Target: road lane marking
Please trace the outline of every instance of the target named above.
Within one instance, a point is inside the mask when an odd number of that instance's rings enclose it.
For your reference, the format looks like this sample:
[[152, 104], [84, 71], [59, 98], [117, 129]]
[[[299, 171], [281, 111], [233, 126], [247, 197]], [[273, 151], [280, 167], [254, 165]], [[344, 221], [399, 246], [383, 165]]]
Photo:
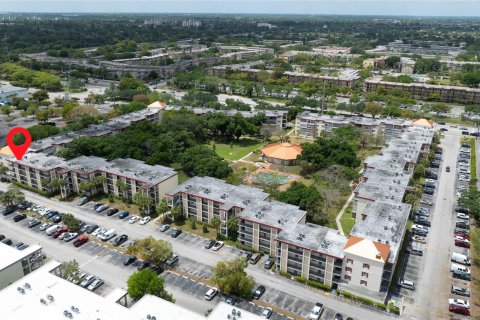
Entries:
[[78, 266], [81, 268], [85, 266], [86, 265], [99, 257], [97, 254], [96, 256], [95, 256], [89, 260], [84, 263]]

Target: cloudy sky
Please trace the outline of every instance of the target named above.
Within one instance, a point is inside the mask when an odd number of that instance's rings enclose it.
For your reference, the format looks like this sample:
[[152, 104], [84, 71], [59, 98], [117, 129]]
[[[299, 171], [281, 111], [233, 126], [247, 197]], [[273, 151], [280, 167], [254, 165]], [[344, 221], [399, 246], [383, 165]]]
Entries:
[[235, 13], [298, 14], [321, 14], [394, 15], [432, 16], [480, 16], [480, 0], [306, 0], [219, 0], [215, 1], [193, 0], [54, 0], [47, 1], [41, 0], [0, 0], [0, 12], [81, 12], [104, 13], [108, 12], [117, 13], [123, 12], [142, 13]]

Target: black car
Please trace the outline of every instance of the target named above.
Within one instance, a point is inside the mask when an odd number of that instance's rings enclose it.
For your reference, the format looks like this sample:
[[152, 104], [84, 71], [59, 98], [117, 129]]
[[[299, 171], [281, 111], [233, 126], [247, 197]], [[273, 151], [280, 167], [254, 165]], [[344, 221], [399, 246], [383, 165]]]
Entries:
[[137, 260], [138, 259], [134, 256], [126, 256], [123, 261], [123, 263], [126, 267], [127, 266], [131, 264]]
[[17, 209], [24, 210], [31, 206], [32, 205], [31, 203], [27, 201], [24, 201], [22, 202], [16, 206], [19, 208]]
[[341, 314], [337, 313], [336, 315], [335, 313], [334, 320], [343, 320], [343, 316]]
[[269, 258], [269, 259], [265, 261], [264, 266], [265, 269], [269, 269], [272, 268], [273, 264], [274, 264], [274, 260]]
[[235, 296], [229, 295], [226, 299], [225, 301], [227, 304], [234, 305], [236, 301], [236, 300]]
[[87, 234], [91, 234], [94, 231], [100, 226], [97, 225], [92, 225], [88, 227], [85, 230], [85, 231]]
[[455, 228], [454, 231], [455, 234], [460, 234], [469, 235], [469, 230], [461, 228]]
[[33, 228], [38, 225], [41, 224], [41, 221], [35, 220], [34, 219], [32, 220], [28, 223], [28, 228]]
[[54, 223], [58, 223], [62, 221], [63, 214], [62, 213], [58, 213], [52, 217], [52, 220]]
[[16, 215], [13, 219], [14, 222], [18, 222], [23, 220], [27, 217], [26, 214], [20, 214]]
[[456, 207], [455, 210], [455, 212], [468, 214], [469, 212], [470, 211], [466, 208], [460, 207]]
[[465, 272], [457, 270], [455, 270], [452, 272], [453, 278], [457, 278], [463, 280], [471, 281], [471, 275]]
[[164, 272], [164, 269], [160, 267], [155, 265], [150, 265], [152, 266], [147, 267], [154, 272], [158, 275], [159, 275]]
[[426, 217], [422, 216], [414, 216], [414, 220], [413, 218], [414, 223], [429, 227], [431, 227], [431, 223]]
[[171, 237], [173, 238], [177, 238], [182, 232], [182, 230], [178, 229], [173, 229], [171, 233]]
[[58, 214], [60, 213], [57, 211], [53, 211], [55, 210], [48, 212], [45, 216], [46, 219], [54, 219], [52, 218]]
[[423, 192], [426, 194], [433, 195], [435, 193], [435, 189], [431, 188], [424, 188]]
[[206, 250], [207, 249], [210, 249], [216, 242], [215, 240], [208, 240], [205, 245]]
[[467, 229], [468, 230], [470, 229], [470, 225], [467, 223], [463, 221], [457, 221], [456, 223], [456, 227], [459, 228]]
[[7, 238], [8, 239], [5, 239], [1, 242], [7, 245], [12, 245], [13, 241], [12, 243], [12, 240], [11, 240]]
[[264, 293], [266, 289], [265, 288], [262, 284], [261, 286], [257, 287], [253, 293], [252, 296], [255, 299], [260, 299], [260, 298]]
[[440, 162], [437, 162], [433, 161], [432, 163], [431, 161], [430, 167], [435, 168], [439, 168], [440, 166]]
[[413, 229], [413, 234], [416, 235], [420, 236], [425, 237], [428, 235], [428, 232], [422, 229]]
[[241, 254], [244, 256], [245, 256], [246, 260], [249, 261], [253, 254], [254, 253], [246, 251]]
[[139, 269], [139, 271], [149, 267], [150, 266], [150, 262], [146, 261], [141, 261], [143, 262], [140, 262], [137, 268], [138, 271]]
[[119, 211], [117, 208], [111, 208], [107, 210], [106, 213], [107, 216], [112, 216]]
[[9, 207], [4, 208], [2, 212], [3, 217], [4, 216], [7, 216], [13, 213], [14, 211], [15, 213], [16, 207], [12, 206], [7, 206]]
[[0, 241], [4, 240], [6, 238], [5, 235], [1, 234], [0, 235]]
[[19, 250], [23, 250], [27, 248], [28, 247], [30, 246], [26, 244], [21, 244], [23, 245], [17, 245], [16, 249]]
[[95, 210], [104, 204], [100, 203], [96, 203], [93, 207], [94, 211]]
[[118, 237], [113, 241], [113, 245], [116, 246], [118, 246], [122, 244], [128, 240], [128, 236], [126, 234], [122, 234], [122, 235]]
[[422, 256], [423, 256], [423, 251], [419, 249], [415, 248], [411, 246], [407, 246], [406, 251], [411, 254], [413, 255]]

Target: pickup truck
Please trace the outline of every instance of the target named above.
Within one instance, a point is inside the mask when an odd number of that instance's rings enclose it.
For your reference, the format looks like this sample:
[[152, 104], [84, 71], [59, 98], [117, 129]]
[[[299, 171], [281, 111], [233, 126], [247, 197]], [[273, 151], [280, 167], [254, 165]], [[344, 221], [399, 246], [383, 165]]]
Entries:
[[320, 303], [316, 303], [314, 307], [312, 309], [309, 315], [308, 319], [311, 320], [316, 320], [320, 319], [321, 314], [323, 310], [323, 305]]

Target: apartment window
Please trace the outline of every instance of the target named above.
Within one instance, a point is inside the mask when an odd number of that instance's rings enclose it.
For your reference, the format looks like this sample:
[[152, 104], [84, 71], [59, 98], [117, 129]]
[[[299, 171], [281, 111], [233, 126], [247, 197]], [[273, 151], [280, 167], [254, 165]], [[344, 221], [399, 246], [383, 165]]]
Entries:
[[370, 265], [366, 263], [364, 263], [363, 266], [363, 268], [370, 269]]
[[347, 259], [347, 265], [348, 263], [353, 264], [353, 260], [351, 259]]
[[360, 282], [360, 286], [361, 285], [367, 286], [367, 281], [363, 280], [361, 280]]
[[366, 272], [362, 272], [362, 277], [364, 277], [368, 278], [368, 273]]
[[345, 267], [345, 271], [350, 272], [352, 272], [352, 268], [348, 267]]
[[347, 275], [344, 275], [344, 279], [347, 280], [351, 280], [351, 276]]

